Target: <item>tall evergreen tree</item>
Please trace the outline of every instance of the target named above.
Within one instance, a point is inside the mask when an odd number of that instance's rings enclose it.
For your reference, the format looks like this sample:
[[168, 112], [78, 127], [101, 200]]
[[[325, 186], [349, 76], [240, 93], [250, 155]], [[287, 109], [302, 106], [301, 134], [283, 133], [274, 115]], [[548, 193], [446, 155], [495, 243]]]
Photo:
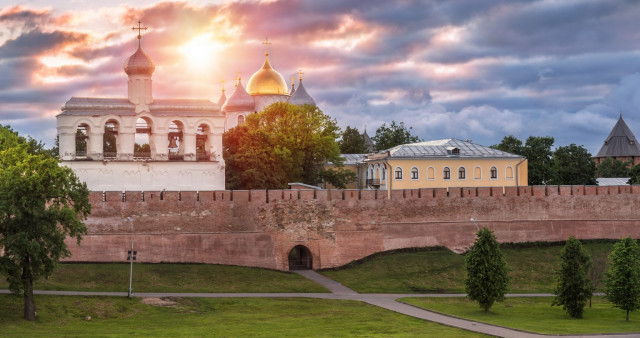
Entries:
[[616, 307], [626, 311], [626, 320], [629, 321], [629, 312], [640, 308], [640, 251], [637, 241], [629, 237], [625, 237], [615, 244], [614, 248], [609, 257], [609, 269], [607, 273], [606, 290], [606, 297]]
[[471, 300], [475, 300], [487, 312], [495, 302], [503, 301], [509, 284], [508, 269], [504, 256], [493, 232], [485, 227], [479, 230], [473, 246], [465, 256], [465, 268], [466, 272], [465, 285], [465, 290]]
[[556, 296], [551, 306], [561, 305], [566, 312], [572, 317], [577, 318], [582, 318], [583, 312], [587, 302], [591, 298], [592, 290], [592, 285], [588, 275], [592, 263], [591, 258], [582, 245], [575, 237], [571, 236], [566, 242], [560, 256], [561, 261], [557, 279], [557, 285], [555, 291]]

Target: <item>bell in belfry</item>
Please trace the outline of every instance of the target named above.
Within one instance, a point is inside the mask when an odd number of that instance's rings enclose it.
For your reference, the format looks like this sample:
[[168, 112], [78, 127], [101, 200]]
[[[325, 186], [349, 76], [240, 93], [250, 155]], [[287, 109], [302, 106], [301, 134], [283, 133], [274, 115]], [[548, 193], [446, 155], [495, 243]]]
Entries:
[[169, 148], [177, 148], [178, 146], [176, 141], [177, 137], [171, 137], [170, 140], [168, 147]]

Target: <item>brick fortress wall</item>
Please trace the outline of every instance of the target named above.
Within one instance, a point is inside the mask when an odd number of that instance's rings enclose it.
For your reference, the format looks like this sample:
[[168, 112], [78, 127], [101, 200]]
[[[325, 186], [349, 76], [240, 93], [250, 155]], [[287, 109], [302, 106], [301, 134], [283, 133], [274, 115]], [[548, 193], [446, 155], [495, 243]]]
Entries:
[[295, 245], [304, 245], [312, 252], [314, 268], [336, 267], [381, 251], [412, 247], [445, 246], [456, 251], [465, 251], [475, 239], [476, 226], [469, 219], [474, 218], [480, 226], [485, 226], [494, 231], [501, 242], [562, 241], [573, 235], [581, 239], [618, 238], [629, 235], [640, 239], [640, 186], [529, 186], [520, 187], [427, 189], [393, 191], [390, 199], [386, 199], [386, 192], [370, 190], [274, 190], [183, 192], [91, 192], [92, 214], [86, 222], [89, 230], [79, 246], [72, 240], [66, 241], [73, 255], [68, 261], [124, 262], [131, 244], [132, 224], [135, 229], [135, 247], [138, 252], [138, 262], [191, 262], [241, 265], [288, 270], [288, 254]]

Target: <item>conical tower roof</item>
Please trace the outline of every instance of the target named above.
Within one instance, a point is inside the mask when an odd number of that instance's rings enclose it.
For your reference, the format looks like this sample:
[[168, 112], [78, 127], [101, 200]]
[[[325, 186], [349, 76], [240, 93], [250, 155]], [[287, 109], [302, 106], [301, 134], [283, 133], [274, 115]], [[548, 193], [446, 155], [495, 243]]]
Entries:
[[226, 97], [224, 87], [221, 92], [221, 94], [218, 100], [217, 101], [218, 106], [221, 107], [225, 104], [227, 99]]
[[638, 145], [637, 139], [620, 115], [619, 119], [607, 138], [606, 138], [602, 147], [595, 157], [631, 157], [640, 156], [640, 148]]
[[288, 102], [293, 104], [300, 105], [308, 104], [313, 106], [317, 106], [313, 98], [308, 94], [303, 85], [302, 80], [300, 80], [299, 83], [298, 87], [293, 94], [289, 99]]
[[289, 93], [289, 96], [292, 96], [295, 92], [295, 84], [293, 80], [293, 78], [291, 84], [291, 89]]
[[253, 98], [247, 93], [242, 84], [240, 79], [238, 79], [238, 85], [234, 91], [226, 101], [221, 110], [224, 112], [253, 111], [255, 111], [255, 102]]
[[362, 136], [363, 136], [365, 143], [368, 152], [372, 152], [376, 149], [374, 149], [374, 144], [373, 142], [366, 131], [366, 128]]

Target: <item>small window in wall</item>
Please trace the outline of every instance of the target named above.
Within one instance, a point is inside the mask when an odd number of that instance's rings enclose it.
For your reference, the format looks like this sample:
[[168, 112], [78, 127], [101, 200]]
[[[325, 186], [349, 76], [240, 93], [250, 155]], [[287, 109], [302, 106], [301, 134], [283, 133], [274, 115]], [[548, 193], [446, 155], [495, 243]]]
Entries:
[[382, 169], [382, 180], [386, 180], [386, 169]]
[[506, 171], [505, 175], [506, 179], [513, 179], [513, 168], [511, 166], [507, 166], [509, 167], [506, 167]]
[[445, 167], [443, 171], [443, 178], [444, 180], [448, 180], [451, 179], [451, 174], [450, 169], [449, 167]]
[[238, 121], [237, 125], [239, 126], [243, 124], [244, 124], [244, 117], [243, 115], [239, 115], [238, 117]]
[[428, 167], [427, 170], [427, 179], [430, 180], [434, 180], [435, 178], [435, 168], [433, 167]]
[[493, 179], [497, 179], [498, 177], [498, 172], [496, 167], [494, 166], [492, 166], [490, 170], [490, 178]]
[[398, 167], [395, 170], [395, 179], [398, 180], [402, 180], [402, 168]]
[[474, 169], [474, 178], [475, 180], [479, 180], [482, 179], [482, 169], [480, 167], [476, 166]]
[[417, 168], [413, 167], [411, 170], [411, 178], [412, 180], [416, 180], [419, 179], [419, 173]]
[[458, 171], [458, 179], [464, 180], [465, 178], [466, 180], [466, 171], [464, 167], [460, 167]]

